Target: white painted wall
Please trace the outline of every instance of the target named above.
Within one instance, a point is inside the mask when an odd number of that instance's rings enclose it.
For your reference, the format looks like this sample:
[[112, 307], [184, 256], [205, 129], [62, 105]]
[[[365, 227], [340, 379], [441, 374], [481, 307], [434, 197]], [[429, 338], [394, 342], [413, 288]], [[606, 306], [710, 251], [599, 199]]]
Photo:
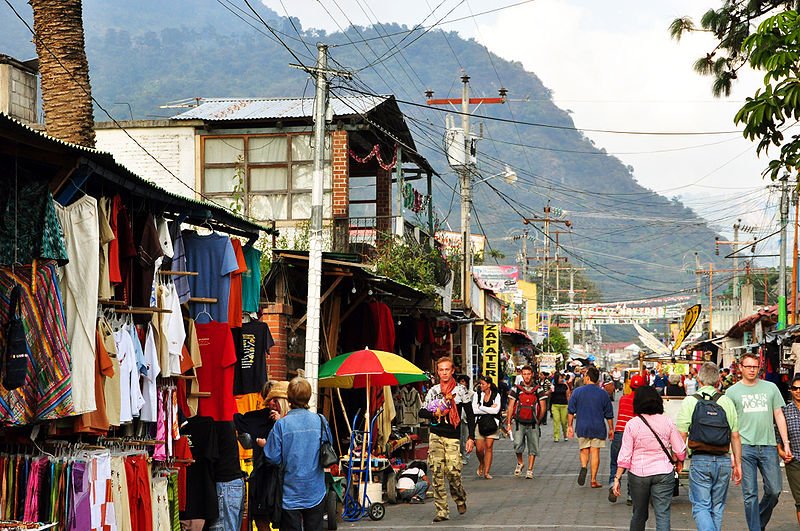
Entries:
[[174, 127], [126, 127], [127, 132], [170, 171], [168, 172], [120, 129], [112, 128], [97, 128], [96, 133], [96, 145], [97, 149], [111, 153], [118, 162], [140, 176], [173, 193], [195, 199], [195, 140], [195, 129], [191, 127]]

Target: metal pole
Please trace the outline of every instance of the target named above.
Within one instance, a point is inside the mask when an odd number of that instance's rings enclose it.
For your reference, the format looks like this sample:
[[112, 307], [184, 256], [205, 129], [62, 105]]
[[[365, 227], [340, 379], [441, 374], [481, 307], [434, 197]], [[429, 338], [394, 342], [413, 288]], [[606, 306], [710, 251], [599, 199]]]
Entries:
[[798, 309], [797, 299], [798, 279], [797, 271], [798, 265], [798, 214], [800, 214], [800, 203], [796, 189], [793, 194], [794, 198], [795, 208], [794, 233], [793, 260], [792, 265], [792, 303], [791, 324], [797, 323]]
[[402, 238], [404, 234], [404, 217], [403, 213], [404, 205], [404, 179], [402, 165], [402, 147], [397, 146], [396, 171], [397, 195], [396, 204], [397, 208], [396, 227], [395, 234]]
[[782, 178], [780, 212], [780, 256], [778, 306], [778, 322], [776, 326], [776, 330], [781, 330], [785, 328], [787, 323], [786, 314], [786, 273], [787, 247], [786, 243], [787, 237], [787, 232], [786, 228], [788, 219], [789, 206], [788, 195], [788, 174]]
[[428, 202], [427, 204], [428, 212], [428, 216], [429, 240], [432, 248], [434, 244], [435, 233], [434, 226], [433, 202], [432, 193], [432, 174], [429, 170], [426, 177], [427, 191]]
[[523, 265], [522, 263], [523, 277], [523, 281], [528, 281], [528, 260], [527, 245], [528, 231], [526, 228], [523, 232], [522, 245]]
[[327, 67], [327, 45], [317, 44], [318, 55], [315, 73], [316, 81], [316, 88], [314, 112], [314, 159], [311, 201], [311, 210], [309, 250], [306, 344], [305, 349], [305, 377], [311, 383], [312, 391], [310, 409], [315, 412], [318, 400], [318, 378], [320, 343], [320, 298], [322, 271], [322, 229], [323, 207], [325, 128], [327, 97], [327, 81], [325, 71]]
[[713, 338], [713, 262], [710, 262], [709, 265], [709, 339]]

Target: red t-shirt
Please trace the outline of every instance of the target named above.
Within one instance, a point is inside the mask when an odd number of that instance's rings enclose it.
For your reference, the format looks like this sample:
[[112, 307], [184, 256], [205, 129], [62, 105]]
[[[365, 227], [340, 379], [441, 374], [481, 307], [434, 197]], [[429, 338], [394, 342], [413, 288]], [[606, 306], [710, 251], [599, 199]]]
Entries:
[[633, 406], [634, 393], [632, 392], [622, 396], [619, 401], [618, 416], [614, 431], [617, 432], [623, 432], [628, 421], [632, 419], [635, 416]]
[[247, 272], [247, 264], [243, 252], [241, 242], [235, 238], [231, 238], [231, 243], [233, 247], [236, 258], [238, 264], [238, 268], [230, 273], [230, 293], [228, 307], [229, 316], [228, 317], [228, 324], [232, 327], [242, 327], [242, 314], [243, 310], [242, 299], [242, 274]]
[[210, 397], [200, 397], [198, 401], [198, 415], [210, 417], [217, 421], [232, 421], [233, 415], [238, 412], [233, 392], [234, 369], [237, 359], [232, 334], [228, 324], [213, 321], [205, 324], [195, 324], [202, 362], [202, 367], [195, 367], [200, 392], [210, 392]]

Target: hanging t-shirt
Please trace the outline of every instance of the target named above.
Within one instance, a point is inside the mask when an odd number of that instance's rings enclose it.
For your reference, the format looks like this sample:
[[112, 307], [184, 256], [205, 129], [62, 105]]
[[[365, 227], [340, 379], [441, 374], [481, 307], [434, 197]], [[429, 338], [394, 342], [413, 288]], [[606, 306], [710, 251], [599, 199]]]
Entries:
[[133, 285], [133, 261], [138, 253], [133, 234], [133, 230], [131, 220], [127, 209], [120, 201], [117, 216], [117, 229], [118, 255], [118, 274], [120, 279], [119, 283], [116, 287], [115, 299], [123, 301], [127, 304], [131, 304]]
[[113, 331], [105, 319], [102, 318], [98, 320], [98, 326], [99, 337], [111, 361], [113, 373], [106, 378], [104, 384], [104, 391], [107, 415], [110, 426], [120, 426], [121, 400], [120, 390], [121, 374], [120, 365], [117, 353], [116, 344]]
[[242, 324], [242, 276], [247, 270], [247, 266], [243, 252], [241, 242], [237, 239], [231, 239], [238, 266], [236, 270], [230, 273], [230, 293], [228, 314], [229, 312], [228, 322], [231, 327], [240, 327]]
[[243, 324], [241, 328], [232, 329], [236, 350], [237, 360], [234, 375], [234, 395], [240, 395], [260, 392], [267, 380], [266, 357], [274, 342], [267, 324], [260, 321], [254, 321]]
[[[177, 271], [187, 271], [185, 251], [183, 243], [182, 233], [180, 229], [180, 223], [176, 221], [169, 222], [169, 233], [172, 241], [173, 251], [172, 258], [169, 267], [170, 270]], [[173, 279], [179, 298], [181, 304], [186, 303], [191, 296], [188, 277], [184, 275], [174, 275]]]
[[236, 361], [236, 355], [233, 338], [230, 329], [226, 323], [213, 322], [202, 324], [196, 322], [197, 337], [203, 362], [203, 366], [195, 369], [200, 392], [209, 392], [212, 396], [199, 398], [198, 415], [207, 416], [219, 421], [229, 421], [237, 411], [233, 390], [234, 368]]
[[394, 324], [390, 308], [384, 303], [377, 301], [368, 303], [376, 329], [376, 336], [375, 345], [368, 345], [372, 348], [388, 352], [394, 352], [395, 336], [395, 331]]
[[170, 309], [172, 313], [166, 314], [167, 322], [166, 333], [170, 364], [170, 374], [174, 375], [182, 373], [181, 366], [181, 358], [183, 354], [183, 349], [186, 336], [179, 299], [174, 285], [172, 284], [166, 286], [166, 307]]
[[76, 417], [74, 428], [75, 432], [85, 433], [104, 434], [109, 430], [109, 420], [106, 412], [105, 385], [106, 378], [114, 375], [114, 371], [112, 362], [106, 349], [99, 329], [96, 333], [96, 346], [95, 389], [96, 410]]
[[258, 311], [260, 298], [261, 268], [261, 251], [252, 246], [248, 245], [243, 248], [243, 252], [248, 270], [242, 274], [242, 303], [243, 311], [249, 313]]
[[154, 335], [153, 324], [149, 323], [147, 326], [147, 331], [144, 350], [144, 358], [146, 366], [146, 372], [143, 377], [142, 382], [142, 392], [144, 403], [140, 415], [140, 420], [148, 422], [155, 422], [157, 419], [157, 388], [156, 381], [160, 371]]
[[212, 418], [196, 416], [188, 419], [187, 423], [181, 430], [181, 434], [187, 436], [189, 441], [193, 463], [186, 471], [186, 501], [185, 510], [180, 513], [180, 520], [202, 519], [209, 521], [215, 521], [219, 516], [217, 499], [216, 484], [213, 478], [213, 464], [219, 456], [215, 426]]
[[113, 289], [111, 285], [109, 273], [109, 250], [110, 244], [116, 237], [110, 224], [110, 198], [104, 197], [99, 199], [98, 204], [98, 218], [100, 242], [100, 269], [98, 291], [98, 297], [101, 299], [109, 299], [113, 297]]
[[230, 291], [230, 273], [236, 271], [239, 267], [234, 250], [229, 237], [214, 232], [208, 235], [200, 235], [192, 231], [184, 231], [183, 240], [188, 270], [198, 272], [198, 276], [189, 276], [189, 283], [192, 297], [209, 298], [216, 298], [217, 302], [213, 304], [206, 304], [198, 303], [192, 304], [191, 311], [192, 316], [196, 316], [200, 311], [205, 310], [211, 315], [213, 320], [226, 324], [228, 320], [228, 306]]
[[120, 363], [120, 422], [124, 424], [132, 421], [135, 408], [137, 416], [142, 404], [141, 403], [142, 398], [138, 383], [138, 372], [136, 368], [136, 364], [134, 348], [130, 335], [125, 329], [114, 332], [114, 336], [118, 358]]
[[137, 247], [137, 263], [135, 285], [133, 296], [133, 305], [139, 307], [150, 307], [153, 288], [155, 271], [164, 255], [163, 250], [154, 218], [149, 212], [142, 220], [142, 234]]

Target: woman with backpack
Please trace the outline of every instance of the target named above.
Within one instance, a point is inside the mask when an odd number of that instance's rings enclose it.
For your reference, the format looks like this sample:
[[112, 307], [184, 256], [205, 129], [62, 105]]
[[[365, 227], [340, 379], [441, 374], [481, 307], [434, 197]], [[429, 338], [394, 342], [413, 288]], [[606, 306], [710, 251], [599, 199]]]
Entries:
[[499, 427], [498, 416], [501, 406], [500, 394], [494, 384], [488, 377], [481, 375], [479, 379], [479, 391], [474, 394], [472, 402], [473, 411], [476, 417], [475, 439], [476, 443], [476, 452], [479, 462], [477, 473], [478, 477], [482, 477], [488, 480], [494, 479], [490, 473], [493, 457], [493, 445], [495, 440], [499, 438]]
[[612, 488], [615, 496], [620, 496], [620, 482], [622, 474], [627, 470], [630, 489], [633, 502], [633, 510], [630, 526], [630, 531], [643, 531], [649, 516], [649, 505], [652, 503], [656, 518], [656, 531], [666, 531], [670, 530], [670, 510], [673, 493], [676, 483], [675, 472], [680, 472], [686, 457], [686, 444], [671, 418], [664, 414], [663, 400], [655, 388], [648, 386], [641, 386], [634, 391], [633, 406], [635, 417], [626, 424], [617, 461], [618, 466]]

